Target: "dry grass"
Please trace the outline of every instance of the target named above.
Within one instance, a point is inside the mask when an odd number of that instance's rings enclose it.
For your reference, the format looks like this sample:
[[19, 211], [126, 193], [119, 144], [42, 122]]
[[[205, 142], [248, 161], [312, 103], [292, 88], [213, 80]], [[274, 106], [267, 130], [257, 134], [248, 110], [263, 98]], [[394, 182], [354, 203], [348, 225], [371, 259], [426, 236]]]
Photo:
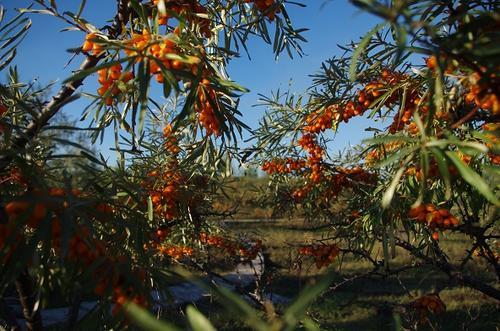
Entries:
[[[422, 268], [405, 272], [398, 280], [394, 278], [379, 280], [365, 280], [354, 282], [317, 300], [308, 313], [318, 321], [324, 330], [375, 330], [390, 329], [394, 327], [394, 318], [390, 311], [399, 311], [404, 308], [401, 316], [411, 316], [411, 302], [423, 294], [432, 292], [439, 288], [446, 286], [439, 294], [447, 306], [447, 311], [443, 315], [431, 318], [432, 323], [440, 330], [495, 330], [496, 325], [500, 325], [500, 316], [498, 312], [498, 303], [476, 291], [453, 284], [447, 285], [447, 275], [428, 269]], [[239, 222], [235, 221], [229, 224], [232, 232], [251, 234], [263, 240], [265, 253], [269, 259], [274, 270], [270, 291], [293, 297], [307, 284], [323, 274], [324, 270], [319, 270], [310, 262], [311, 268], [304, 264], [300, 273], [294, 266], [296, 255], [296, 246], [300, 243], [306, 243], [324, 237], [324, 232], [317, 230], [312, 230], [302, 220], [280, 220], [276, 221]], [[452, 260], [463, 256], [469, 243], [467, 238], [454, 235], [441, 240], [441, 246]], [[338, 259], [335, 264], [339, 275], [361, 273], [370, 269], [371, 264], [346, 255], [343, 259]], [[413, 261], [408, 253], [398, 249], [396, 257], [390, 263], [393, 268]], [[485, 272], [484, 265], [478, 263], [467, 272], [488, 280], [489, 276]], [[376, 245], [373, 251], [382, 254], [382, 248]], [[420, 325], [419, 329], [427, 330], [428, 326]]]

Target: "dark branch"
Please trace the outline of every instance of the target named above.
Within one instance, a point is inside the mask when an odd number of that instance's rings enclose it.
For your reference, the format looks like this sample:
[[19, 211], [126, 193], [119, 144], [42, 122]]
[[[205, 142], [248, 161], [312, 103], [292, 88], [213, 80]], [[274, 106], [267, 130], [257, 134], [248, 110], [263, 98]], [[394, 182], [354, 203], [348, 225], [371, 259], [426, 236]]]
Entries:
[[[77, 88], [83, 84], [85, 77], [64, 85], [54, 97], [42, 109], [40, 115], [34, 118], [28, 125], [24, 132], [13, 139], [10, 148], [16, 151], [16, 154], [25, 149], [26, 145], [36, 137], [43, 127], [47, 125], [50, 121], [64, 105], [71, 101]], [[127, 23], [129, 15], [128, 0], [117, 0], [117, 11], [112, 26], [108, 28], [109, 32], [108, 38], [115, 39], [121, 34], [123, 26]], [[86, 70], [95, 67], [104, 56], [103, 54], [98, 56], [88, 55], [80, 66], [79, 70]], [[0, 170], [6, 169], [13, 159], [13, 155], [9, 154], [0, 157]]]
[[34, 290], [31, 277], [29, 275], [27, 270], [24, 270], [19, 276], [15, 283], [16, 288], [23, 311], [23, 315], [25, 319], [26, 323], [26, 327], [28, 331], [43, 331], [43, 324], [40, 309], [35, 307], [36, 299], [35, 290]]

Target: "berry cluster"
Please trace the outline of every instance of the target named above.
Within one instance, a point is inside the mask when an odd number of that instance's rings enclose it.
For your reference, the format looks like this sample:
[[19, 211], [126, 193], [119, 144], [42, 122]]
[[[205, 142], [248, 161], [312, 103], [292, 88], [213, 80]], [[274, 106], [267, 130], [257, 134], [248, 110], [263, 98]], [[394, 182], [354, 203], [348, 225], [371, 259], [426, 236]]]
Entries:
[[359, 182], [372, 183], [376, 180], [377, 176], [375, 174], [368, 172], [362, 168], [358, 166], [351, 168], [337, 168], [337, 171], [348, 176], [352, 181]]
[[303, 129], [305, 132], [318, 134], [319, 133], [332, 128], [334, 121], [338, 121], [340, 118], [340, 114], [338, 111], [338, 105], [331, 105], [322, 110], [316, 111], [310, 114], [306, 118], [306, 125]]
[[299, 255], [304, 256], [311, 256], [314, 258], [316, 266], [319, 269], [327, 266], [331, 264], [341, 251], [336, 244], [332, 244], [330, 245], [311, 245], [303, 246], [298, 249]]
[[[368, 110], [374, 101], [378, 98], [392, 86], [407, 78], [406, 75], [396, 72], [391, 71], [387, 69], [383, 69], [381, 73], [381, 79], [368, 83], [363, 89], [358, 92], [357, 101], [348, 101], [341, 112], [340, 118], [347, 123], [351, 117], [362, 115]], [[399, 99], [398, 93], [392, 93], [384, 102], [384, 106], [390, 106]]]
[[292, 198], [297, 202], [299, 202], [306, 198], [312, 190], [313, 189], [313, 185], [305, 185], [303, 186], [298, 188], [294, 190], [291, 194]]
[[7, 106], [0, 102], [0, 116], [5, 115], [3, 114], [7, 113], [8, 109]]
[[253, 243], [249, 243], [241, 244], [239, 247], [238, 252], [240, 256], [248, 260], [252, 260], [256, 258], [258, 254], [262, 249], [262, 242], [261, 240], [257, 240]]
[[[53, 246], [56, 252], [61, 252], [61, 223], [59, 215], [69, 206], [65, 198], [70, 193], [75, 197], [81, 196], [81, 192], [77, 190], [68, 191], [62, 188], [51, 188], [46, 192], [34, 192], [35, 195], [32, 200], [39, 198], [44, 193], [51, 199], [46, 202], [31, 202], [27, 200], [17, 200], [7, 203], [5, 207], [6, 214], [8, 215], [8, 224], [15, 224], [21, 222], [31, 229], [36, 229], [44, 219], [51, 218], [52, 240]], [[78, 226], [78, 229], [69, 240], [68, 252], [66, 258], [71, 261], [76, 262], [83, 262], [86, 266], [91, 264], [104, 255], [104, 244], [100, 241], [92, 238], [88, 227], [84, 226]], [[101, 204], [98, 204], [96, 210], [102, 210]]]
[[[405, 126], [410, 124], [414, 113], [419, 108], [422, 114], [426, 114], [429, 108], [421, 98], [415, 93], [409, 93], [406, 99], [406, 101], [402, 109], [402, 111], [395, 114], [393, 122], [389, 128], [389, 132], [393, 134], [404, 129]], [[418, 128], [416, 128], [416, 133], [418, 133]], [[415, 128], [413, 128], [413, 132], [415, 132]]]
[[420, 131], [416, 123], [415, 122], [411, 122], [406, 128], [408, 132], [411, 136], [416, 136], [418, 135]]
[[365, 158], [365, 163], [368, 165], [372, 165], [374, 164], [387, 154], [401, 147], [401, 142], [399, 141], [395, 141], [387, 143], [386, 143], [380, 146], [379, 148], [373, 149], [368, 153], [367, 154]]
[[130, 301], [140, 306], [145, 307], [147, 306], [147, 298], [143, 295], [134, 294], [135, 292], [132, 286], [126, 288], [119, 286], [114, 286], [113, 289], [112, 300], [115, 304], [112, 310], [112, 315], [117, 315], [120, 311], [125, 303]]
[[[423, 171], [420, 166], [409, 166], [405, 171], [405, 175], [408, 176], [415, 176], [415, 178], [419, 181], [423, 180], [424, 175]], [[427, 178], [431, 179], [435, 178], [439, 176], [439, 169], [437, 164], [434, 159], [429, 163], [428, 167]]]
[[271, 8], [276, 5], [276, 0], [245, 0], [246, 3], [250, 3], [253, 2], [255, 7], [261, 12], [265, 14], [268, 18], [269, 20], [273, 21], [276, 16], [276, 14], [280, 12], [280, 8]]
[[250, 260], [255, 259], [262, 248], [262, 240], [257, 240], [253, 243], [237, 243], [236, 241], [225, 238], [221, 236], [211, 235], [205, 233], [201, 233], [199, 237], [201, 243], [217, 248], [224, 250], [228, 255], [235, 255], [237, 254], [241, 257]]
[[161, 65], [166, 69], [181, 70], [185, 69], [186, 64], [178, 60], [168, 59], [169, 54], [177, 54], [177, 49], [175, 44], [172, 40], [166, 39], [163, 42], [152, 45], [150, 49], [151, 54], [155, 59], [149, 62], [150, 66], [150, 74], [155, 76], [158, 83], [164, 83], [165, 79], [162, 70]]
[[[184, 55], [190, 58], [189, 62], [173, 59], [173, 55], [180, 55], [180, 50], [175, 40], [171, 37], [155, 36], [145, 29], [140, 33], [133, 33], [130, 39], [125, 42], [127, 48], [123, 50], [127, 56], [136, 58], [136, 62], [147, 62], [149, 69], [149, 74], [153, 75], [159, 83], [165, 83], [164, 70], [172, 70], [175, 78], [178, 82], [187, 78], [185, 77], [201, 76], [201, 83], [197, 86], [196, 100], [194, 107], [197, 114], [197, 120], [206, 131], [206, 134], [220, 136], [221, 132], [221, 126], [220, 121], [216, 114], [214, 107], [221, 108], [220, 95], [212, 86], [210, 80], [205, 77], [213, 76], [213, 70], [203, 64], [200, 72], [200, 59], [206, 53], [202, 49], [197, 56]], [[116, 97], [121, 94], [124, 84], [134, 78], [133, 74], [128, 72], [122, 75], [120, 64], [107, 69], [99, 70], [99, 82], [102, 86], [98, 91], [99, 95], [105, 98], [105, 105], [112, 105]], [[203, 12], [194, 1], [169, 1], [169, 6], [183, 8], [178, 10], [185, 12], [191, 11], [193, 5], [194, 13]], [[89, 41], [96, 37], [91, 34], [84, 46], [89, 47]], [[174, 35], [180, 35], [179, 27], [174, 30]], [[188, 80], [185, 86], [191, 86], [192, 82]], [[204, 21], [208, 20], [199, 18]]]
[[323, 164], [323, 157], [325, 152], [322, 147], [318, 144], [316, 130], [322, 130], [321, 126], [316, 129], [316, 124], [310, 121], [308, 128], [298, 140], [297, 144], [303, 148], [307, 154], [307, 160], [289, 158], [285, 160], [277, 159], [263, 163], [262, 169], [271, 175], [276, 174], [287, 174], [295, 172], [300, 174], [307, 179], [306, 183], [291, 192], [291, 197], [298, 202], [307, 197], [314, 187], [319, 187], [317, 184], [323, 181], [328, 184], [322, 188], [325, 189], [323, 196], [327, 198], [333, 196], [337, 196], [340, 191], [347, 187], [351, 187], [356, 183], [364, 183], [371, 184], [376, 180], [376, 176], [367, 172], [360, 167], [356, 167], [351, 169], [341, 168], [336, 169], [338, 173], [331, 175], [325, 174], [325, 168]]
[[154, 234], [155, 238], [155, 241], [160, 242], [161, 242], [165, 241], [168, 236], [170, 235], [171, 231], [168, 227], [164, 226], [160, 226], [162, 227], [157, 228]]
[[36, 203], [24, 200], [19, 200], [15, 201], [11, 201], [5, 205], [5, 211], [8, 216], [8, 223], [16, 223], [20, 221], [24, 221], [27, 226], [31, 228], [37, 228], [40, 222], [47, 217], [47, 209], [44, 203]]
[[[139, 61], [143, 58], [144, 54], [148, 54], [154, 57], [154, 60], [149, 61], [150, 67], [150, 74], [155, 75], [158, 82], [163, 83], [165, 79], [162, 70], [162, 66], [164, 69], [183, 70], [188, 70], [192, 75], [197, 76], [199, 72], [199, 58], [193, 58], [194, 63], [190, 65], [178, 60], [173, 60], [169, 55], [174, 54], [178, 54], [178, 50], [174, 41], [164, 38], [153, 42], [151, 35], [148, 31], [144, 30], [142, 34], [134, 34], [129, 43], [130, 46], [135, 48], [135, 50], [125, 50], [129, 56], [138, 56]], [[217, 92], [211, 85], [210, 79], [202, 78], [196, 90], [196, 101], [194, 104], [194, 108], [197, 114], [198, 121], [206, 131], [206, 135], [213, 135], [220, 136], [221, 133], [219, 120], [216, 115], [214, 107], [220, 107], [220, 103]], [[201, 73], [201, 77], [209, 77], [213, 74], [206, 66]], [[181, 79], [180, 75], [177, 79]]]
[[[158, 20], [159, 25], [167, 25], [170, 17], [176, 18], [168, 13], [173, 13], [178, 16], [182, 16], [187, 19], [185, 20], [189, 23], [197, 26], [200, 32], [203, 36], [207, 38], [211, 36], [210, 25], [210, 20], [202, 16], [207, 13], [207, 8], [202, 5], [196, 0], [163, 0], [165, 5], [166, 5], [167, 13], [159, 13]], [[153, 3], [158, 6], [161, 0], [153, 0]]]
[[[153, 42], [151, 34], [147, 29], [143, 29], [142, 33], [133, 33], [130, 39], [124, 43], [131, 48], [124, 49], [125, 55], [132, 57], [137, 56], [136, 61], [139, 62], [144, 60], [143, 56], [144, 56], [151, 46], [152, 46]], [[169, 39], [165, 39], [163, 45], [165, 49], [167, 45], [171, 47], [173, 42]], [[159, 44], [162, 45], [162, 43]]]
[[301, 172], [306, 166], [306, 161], [301, 159], [296, 159], [288, 158], [284, 160], [282, 159], [276, 159], [269, 161], [264, 162], [261, 169], [270, 175], [277, 174], [289, 174], [293, 172]]
[[[446, 74], [451, 74], [457, 70], [458, 69], [457, 62], [448, 60], [446, 56], [443, 52], [439, 57], [441, 62], [446, 63], [447, 61], [447, 66], [444, 72]], [[438, 66], [438, 61], [437, 56], [433, 55], [425, 59], [425, 64], [428, 69], [434, 73], [435, 73]]]
[[[64, 254], [65, 261], [75, 265], [80, 272], [84, 272], [92, 265], [93, 270], [90, 274], [96, 283], [95, 292], [101, 296], [105, 296], [108, 288], [112, 286], [112, 301], [116, 304], [113, 313], [117, 313], [125, 302], [130, 300], [142, 305], [146, 305], [146, 300], [144, 296], [133, 294], [131, 282], [125, 280], [130, 279], [131, 275], [144, 277], [144, 273], [137, 272], [129, 268], [119, 267], [120, 261], [126, 259], [125, 257], [113, 257], [108, 250], [106, 242], [93, 236], [88, 226], [80, 224], [76, 220], [72, 226], [73, 230], [68, 239], [67, 250], [63, 249], [62, 219], [61, 214], [69, 207], [67, 198], [71, 194], [72, 198], [85, 199], [85, 195], [77, 189], [69, 190], [55, 187], [44, 191], [35, 191], [28, 194], [19, 199], [7, 203], [5, 209], [7, 216], [7, 222], [0, 223], [0, 249], [4, 249], [6, 240], [12, 240], [12, 236], [16, 237], [16, 241], [12, 243], [6, 253], [4, 262], [8, 261], [13, 252], [24, 240], [23, 231], [14, 231], [20, 222], [32, 229], [39, 227], [42, 220], [51, 221], [51, 245], [54, 253], [61, 256]], [[112, 212], [112, 208], [108, 204], [98, 203], [95, 207], [96, 211]], [[125, 267], [130, 264], [124, 264]]]
[[425, 59], [425, 64], [427, 67], [429, 69], [433, 71], [436, 70], [436, 69], [438, 65], [436, 56], [433, 55]]
[[[439, 167], [435, 159], [432, 159], [428, 165], [427, 179], [433, 179], [438, 177], [440, 173]], [[410, 166], [405, 170], [405, 175], [410, 176], [415, 176], [418, 181], [420, 181], [423, 179], [424, 175], [423, 171], [420, 166]], [[470, 164], [472, 158], [470, 155], [458, 152], [458, 155], [462, 161], [466, 164]], [[448, 171], [451, 176], [457, 176], [458, 172], [457, 168], [453, 165], [448, 165]]]
[[128, 72], [122, 73], [122, 66], [119, 64], [107, 68], [101, 69], [97, 72], [99, 76], [98, 81], [101, 85], [97, 92], [101, 97], [105, 97], [105, 104], [109, 106], [113, 104], [114, 98], [118, 97], [122, 92], [119, 87], [120, 83], [125, 84], [134, 78], [134, 74], [132, 72]]
[[317, 183], [321, 180], [322, 176], [322, 168], [321, 164], [323, 160], [324, 152], [323, 148], [318, 144], [317, 139], [315, 134], [306, 133], [297, 141], [298, 145], [302, 147], [308, 154], [306, 165], [310, 168], [310, 173], [309, 178], [313, 183]]
[[[172, 38], [152, 36], [148, 30], [144, 29], [141, 34], [134, 33], [130, 39], [126, 41], [126, 45], [130, 48], [124, 50], [127, 56], [136, 57], [137, 62], [145, 61], [149, 63], [149, 71], [151, 75], [154, 75], [159, 83], [163, 83], [165, 79], [162, 70], [162, 66], [164, 69], [183, 70], [188, 66], [183, 62], [179, 60], [170, 58], [172, 57], [170, 56], [179, 54], [179, 50], [177, 44]], [[197, 65], [194, 65], [188, 69], [192, 72], [197, 69]], [[199, 62], [199, 58], [193, 59], [194, 62]], [[176, 78], [180, 81], [180, 76]], [[178, 29], [176, 33], [180, 33]]]
[[328, 187], [326, 191], [326, 196], [331, 197], [337, 197], [343, 189], [354, 187], [357, 184], [363, 183], [366, 184], [373, 184], [377, 179], [376, 175], [365, 170], [360, 167], [355, 167], [350, 169], [346, 168], [341, 168], [339, 167], [336, 169], [338, 173], [328, 176], [326, 181], [329, 183]]
[[168, 220], [174, 219], [178, 214], [178, 200], [181, 189], [186, 183], [185, 178], [176, 169], [176, 167], [172, 167], [171, 170], [165, 171], [161, 176], [157, 171], [153, 171], [148, 174], [148, 179], [143, 185], [149, 192], [153, 206], [154, 212]]
[[446, 311], [446, 306], [437, 294], [427, 294], [422, 296], [413, 302], [413, 306], [417, 312], [419, 317], [419, 322], [424, 323], [427, 319], [428, 313], [430, 312], [434, 314], [440, 314]]
[[184, 246], [183, 246], [161, 245], [157, 247], [158, 252], [163, 255], [166, 255], [175, 260], [179, 260], [186, 257], [192, 256], [194, 252], [192, 248]]
[[104, 49], [103, 45], [99, 43], [99, 36], [95, 33], [90, 33], [85, 36], [85, 40], [82, 46], [82, 51], [87, 52], [92, 52], [92, 54], [96, 56], [102, 53]]
[[[485, 137], [490, 141], [485, 145], [491, 150], [494, 146], [499, 146], [500, 128], [500, 123], [489, 123], [483, 125], [483, 130], [486, 131]], [[490, 162], [495, 165], [500, 165], [500, 154], [493, 152], [495, 151], [490, 151], [488, 154], [489, 159], [490, 157]]]
[[[78, 263], [78, 264], [82, 263], [86, 266], [89, 266], [99, 259], [106, 258], [106, 247], [103, 241], [92, 238], [90, 231], [87, 226], [78, 226], [78, 231], [76, 231], [69, 240], [66, 258], [69, 262]], [[52, 224], [52, 243], [56, 253], [62, 254], [62, 232], [60, 220], [55, 218]]]
[[437, 207], [432, 204], [423, 204], [416, 207], [412, 208], [409, 212], [408, 216], [413, 219], [420, 223], [427, 224], [431, 230], [438, 229], [445, 230], [450, 229], [459, 225], [459, 220], [454, 216], [446, 209], [437, 209]]
[[186, 246], [180, 245], [174, 245], [170, 243], [165, 243], [165, 242], [172, 231], [171, 227], [163, 225], [150, 234], [151, 239], [149, 243], [144, 244], [144, 250], [152, 250], [162, 256], [168, 256], [175, 260], [179, 260], [185, 257], [191, 256], [194, 252], [192, 248]]
[[500, 115], [500, 101], [498, 97], [500, 94], [500, 84], [498, 84], [498, 78], [494, 76], [491, 77], [492, 82], [488, 84], [482, 81], [482, 76], [479, 72], [475, 72], [468, 77], [467, 88], [468, 86], [468, 91], [465, 97], [466, 102], [475, 104], [477, 106], [485, 110], [490, 110], [495, 115]]
[[146, 297], [140, 294], [134, 289], [137, 284], [144, 284], [146, 278], [146, 274], [143, 269], [134, 268], [131, 270], [127, 266], [127, 258], [122, 255], [114, 258], [109, 257], [106, 261], [106, 264], [103, 264], [97, 268], [95, 274], [99, 274], [99, 278], [93, 291], [100, 297], [104, 297], [110, 294], [111, 296], [111, 301], [115, 304], [112, 310], [112, 315], [117, 315], [121, 310], [124, 304], [129, 301], [141, 306], [146, 307], [148, 304]]
[[[356, 100], [346, 102], [344, 106], [334, 105], [330, 105], [326, 109], [315, 112], [307, 116], [304, 131], [312, 133], [318, 133], [326, 130], [332, 127], [334, 123], [342, 120], [347, 123], [352, 117], [362, 115], [371, 107], [374, 102], [392, 87], [407, 79], [407, 75], [386, 69], [383, 69], [378, 80], [371, 81], [362, 89], [357, 93]], [[423, 113], [427, 113], [428, 107], [419, 97], [416, 89], [410, 89], [402, 113], [395, 114], [394, 120], [389, 129], [389, 133], [394, 133], [403, 129], [405, 125], [409, 124], [415, 110], [420, 107]], [[388, 107], [392, 106], [401, 96], [399, 90], [384, 99], [384, 105]], [[415, 132], [414, 126], [411, 131]]]
[[197, 100], [194, 106], [195, 111], [198, 115], [198, 120], [201, 125], [205, 128], [207, 136], [214, 134], [219, 137], [221, 133], [220, 129], [220, 125], [214, 111], [213, 105], [218, 106], [218, 101], [216, 91], [210, 85], [210, 81], [207, 79], [203, 79], [198, 87]]
[[180, 151], [177, 138], [174, 134], [173, 129], [171, 124], [168, 124], [164, 127], [163, 132], [163, 136], [165, 140], [165, 149], [174, 155], [177, 155]]

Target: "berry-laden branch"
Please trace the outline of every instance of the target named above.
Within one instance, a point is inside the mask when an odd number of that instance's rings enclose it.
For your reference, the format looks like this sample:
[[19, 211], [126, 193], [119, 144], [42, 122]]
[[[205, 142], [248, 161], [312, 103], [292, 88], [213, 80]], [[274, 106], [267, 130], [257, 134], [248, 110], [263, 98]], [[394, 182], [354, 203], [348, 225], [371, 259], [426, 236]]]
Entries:
[[[57, 113], [64, 106], [75, 99], [75, 92], [77, 88], [83, 84], [85, 77], [66, 84], [58, 91], [58, 92], [42, 109], [39, 115], [34, 117], [23, 132], [13, 139], [9, 148], [14, 148], [18, 151], [23, 150], [26, 146]], [[36, 308], [35, 296], [36, 292], [33, 286], [33, 281], [26, 270], [15, 281], [16, 287], [23, 310], [23, 314], [26, 321], [26, 330], [33, 331], [43, 330], [43, 323], [40, 310]], [[110, 38], [116, 38], [121, 32], [128, 19], [128, 0], [117, 0], [117, 11], [112, 26], [108, 28]], [[81, 64], [79, 70], [86, 70], [96, 66], [103, 56], [88, 55]], [[12, 154], [8, 154], [0, 157], [0, 170], [6, 169], [13, 160]]]
[[[39, 115], [30, 122], [23, 133], [12, 139], [10, 148], [16, 150], [17, 155], [21, 149], [23, 151], [26, 146], [57, 113], [60, 109], [75, 98], [74, 94], [78, 87], [80, 87], [86, 77], [85, 77], [66, 83], [50, 101], [44, 106]], [[122, 28], [128, 21], [129, 15], [128, 0], [117, 0], [117, 13], [114, 18], [113, 23], [108, 29], [109, 32], [108, 37], [114, 39], [121, 34]], [[95, 67], [105, 54], [103, 53], [96, 56], [92, 55], [88, 55], [78, 69], [82, 71]], [[13, 158], [12, 154], [8, 154], [0, 157], [0, 170], [6, 169], [11, 162]]]

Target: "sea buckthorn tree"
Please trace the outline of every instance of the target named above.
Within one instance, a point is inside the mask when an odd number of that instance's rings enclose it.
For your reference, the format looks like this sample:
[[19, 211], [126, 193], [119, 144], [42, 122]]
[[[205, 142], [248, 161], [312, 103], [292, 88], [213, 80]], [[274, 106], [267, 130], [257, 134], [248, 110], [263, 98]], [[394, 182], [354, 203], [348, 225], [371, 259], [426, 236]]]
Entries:
[[[298, 262], [308, 261], [321, 268], [348, 256], [370, 263], [373, 267], [364, 274], [345, 275], [345, 282], [372, 277], [395, 277], [411, 270], [428, 268], [432, 272], [446, 277], [448, 282], [414, 302], [417, 319], [424, 323], [430, 313], [441, 313], [445, 308], [438, 292], [451, 284], [462, 284], [500, 301], [499, 230], [499, 166], [500, 102], [498, 32], [498, 3], [494, 1], [351, 1], [357, 6], [379, 17], [382, 22], [357, 41], [342, 47], [344, 55], [324, 61], [320, 71], [312, 76], [313, 84], [306, 95], [276, 94], [261, 101], [269, 109], [255, 136], [255, 160], [270, 177], [273, 184], [267, 197], [280, 213], [286, 211], [320, 224], [325, 231], [323, 240], [297, 246]], [[349, 129], [349, 122], [355, 117], [364, 117], [367, 131], [374, 133], [371, 138], [337, 156], [335, 134]], [[462, 240], [461, 259], [451, 259], [444, 244], [448, 240]], [[410, 254], [412, 262], [404, 265], [391, 261], [399, 254]]]
[[[226, 69], [231, 59], [246, 51], [246, 43], [252, 37], [272, 45], [276, 56], [282, 52], [301, 54], [302, 31], [293, 27], [286, 11], [286, 1], [277, 0], [265, 1], [238, 0], [220, 1], [174, 0], [116, 0], [117, 9], [109, 24], [100, 28], [85, 19], [86, 0], [71, 10], [71, 4], [54, 1], [34, 0], [29, 8], [22, 9], [8, 22], [2, 8], [0, 15], [2, 39], [0, 58], [0, 68], [5, 76], [0, 85], [0, 273], [1, 320], [14, 329], [22, 329], [4, 298], [17, 296], [22, 306], [25, 328], [29, 330], [45, 330], [41, 311], [48, 306], [61, 305], [69, 307], [67, 319], [60, 326], [64, 329], [119, 329], [128, 327], [130, 320], [124, 319], [124, 305], [129, 304], [143, 328], [149, 328], [140, 306], [150, 309], [169, 303], [170, 298], [165, 292], [175, 266], [182, 265], [198, 272], [207, 272], [208, 248], [221, 250], [236, 262], [255, 258], [262, 243], [227, 237], [206, 219], [220, 216], [213, 210], [211, 201], [231, 171], [232, 161], [238, 154], [237, 143], [247, 126], [241, 120], [237, 98], [247, 90], [229, 78]], [[8, 67], [16, 54], [16, 47], [29, 30], [31, 23], [28, 15], [50, 15], [68, 25], [66, 33], [82, 33], [81, 44], [75, 45], [73, 61], [81, 59], [81, 65], [52, 97], [48, 87], [21, 81], [15, 67]], [[66, 131], [86, 132], [91, 143], [114, 135], [118, 161], [115, 166], [70, 137]], [[90, 101], [81, 114], [83, 125], [58, 125], [55, 119], [72, 102], [83, 96]], [[98, 303], [81, 318], [81, 303], [88, 298]], [[198, 329], [199, 312], [190, 310], [192, 329]], [[97, 91], [84, 88], [87, 81], [98, 81]], [[237, 300], [226, 294], [226, 300]]]

